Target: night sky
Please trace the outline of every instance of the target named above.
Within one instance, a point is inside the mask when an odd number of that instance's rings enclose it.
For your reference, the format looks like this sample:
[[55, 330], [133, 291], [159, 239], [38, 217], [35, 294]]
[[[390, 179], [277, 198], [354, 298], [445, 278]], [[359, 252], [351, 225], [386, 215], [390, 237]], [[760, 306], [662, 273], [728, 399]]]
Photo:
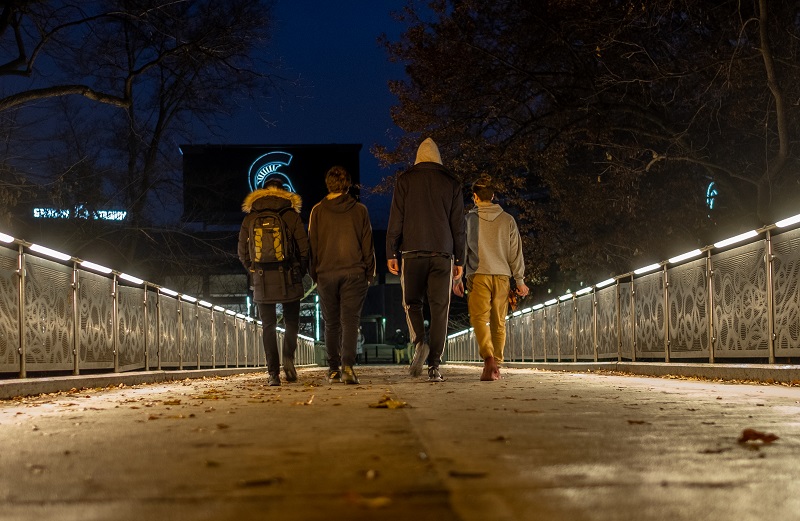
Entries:
[[[402, 26], [391, 18], [390, 13], [401, 9], [406, 0], [355, 1], [349, 0], [334, 2], [319, 0], [278, 0], [275, 7], [276, 22], [267, 60], [274, 61], [279, 59], [283, 68], [281, 74], [290, 78], [299, 78], [304, 86], [286, 91], [269, 105], [268, 125], [255, 113], [246, 111], [223, 124], [223, 133], [208, 142], [231, 144], [299, 144], [362, 143], [361, 162], [361, 183], [366, 187], [374, 186], [393, 172], [381, 169], [369, 150], [374, 143], [389, 143], [387, 133], [390, 128], [397, 134], [388, 112], [396, 100], [388, 91], [387, 81], [403, 77], [402, 65], [390, 63], [385, 50], [376, 41], [383, 32], [394, 40], [402, 30]], [[389, 198], [364, 196], [362, 200], [370, 210], [373, 229], [385, 229], [388, 218]]]

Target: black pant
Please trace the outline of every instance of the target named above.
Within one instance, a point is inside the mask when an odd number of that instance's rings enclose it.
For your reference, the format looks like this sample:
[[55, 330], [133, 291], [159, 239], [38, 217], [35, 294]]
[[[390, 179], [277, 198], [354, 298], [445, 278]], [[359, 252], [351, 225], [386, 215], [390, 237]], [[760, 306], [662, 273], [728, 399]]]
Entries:
[[340, 365], [351, 366], [355, 364], [361, 312], [369, 286], [364, 272], [337, 276], [318, 276], [317, 286], [325, 327], [325, 339], [329, 369], [339, 369]]
[[[268, 370], [270, 374], [277, 375], [280, 371], [280, 360], [278, 350], [276, 328], [277, 323], [276, 304], [259, 303], [258, 308], [263, 330], [263, 340]], [[300, 300], [283, 303], [283, 318], [285, 331], [282, 349], [283, 358], [293, 360], [297, 347], [297, 337], [299, 329]]]
[[444, 350], [447, 332], [452, 281], [453, 258], [441, 256], [422, 256], [408, 258], [404, 256], [402, 261], [401, 276], [401, 283], [403, 294], [403, 302], [412, 343], [417, 347], [425, 342], [425, 335], [423, 309], [424, 300], [427, 298], [431, 314], [429, 330], [429, 356], [427, 362], [429, 367], [438, 367]]

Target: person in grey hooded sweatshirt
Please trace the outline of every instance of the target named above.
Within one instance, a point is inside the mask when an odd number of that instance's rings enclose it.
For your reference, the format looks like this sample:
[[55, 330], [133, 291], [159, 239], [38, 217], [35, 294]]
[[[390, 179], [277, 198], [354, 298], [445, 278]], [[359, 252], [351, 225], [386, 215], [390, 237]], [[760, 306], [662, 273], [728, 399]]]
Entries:
[[[409, 372], [413, 376], [420, 376], [424, 361], [428, 362], [428, 381], [443, 382], [439, 367], [446, 340], [452, 280], [460, 278], [463, 272], [465, 235], [464, 228], [464, 204], [461, 183], [443, 165], [437, 144], [429, 137], [419, 145], [414, 166], [399, 175], [396, 179], [386, 237], [387, 266], [390, 272], [400, 276], [404, 305], [410, 337], [415, 349]], [[429, 343], [425, 342], [423, 307], [426, 298], [430, 311]]]
[[334, 166], [327, 172], [325, 180], [329, 193], [326, 198], [313, 207], [309, 221], [309, 237], [311, 252], [309, 271], [312, 279], [317, 285], [325, 326], [325, 341], [329, 366], [328, 375], [329, 384], [340, 380], [346, 384], [359, 384], [358, 378], [353, 368], [356, 361], [360, 319], [362, 309], [368, 289], [375, 276], [375, 260], [371, 226], [367, 208], [348, 193], [351, 183], [351, 176], [342, 166]]
[[[469, 211], [466, 218], [466, 262], [465, 267], [470, 319], [484, 364], [481, 381], [492, 381], [500, 378], [499, 366], [502, 362], [506, 337], [505, 324], [510, 286], [510, 278], [515, 279], [516, 293], [525, 297], [529, 291], [523, 280], [525, 269], [520, 235], [514, 218], [503, 210], [499, 204], [493, 203], [494, 189], [489, 177], [482, 177], [472, 186], [473, 198], [476, 206]], [[460, 281], [453, 286], [454, 294], [464, 296], [464, 284]]]

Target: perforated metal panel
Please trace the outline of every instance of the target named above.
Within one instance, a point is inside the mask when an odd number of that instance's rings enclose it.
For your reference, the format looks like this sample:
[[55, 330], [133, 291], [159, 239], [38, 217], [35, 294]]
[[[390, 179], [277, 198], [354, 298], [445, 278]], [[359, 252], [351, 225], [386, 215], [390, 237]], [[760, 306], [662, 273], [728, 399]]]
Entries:
[[630, 282], [618, 283], [619, 293], [619, 308], [620, 322], [619, 326], [620, 346], [620, 358], [629, 360], [633, 358], [633, 317], [631, 307], [631, 301], [632, 299]]
[[20, 358], [18, 349], [20, 344], [19, 331], [19, 277], [17, 273], [18, 251], [0, 247], [0, 372], [20, 372]]
[[545, 351], [546, 347], [546, 340], [545, 336], [547, 330], [546, 326], [545, 313], [544, 307], [540, 309], [532, 312], [533, 316], [533, 361], [544, 361], [546, 355]]
[[636, 322], [635, 327], [637, 358], [665, 358], [666, 315], [664, 301], [664, 281], [662, 271], [645, 275], [634, 280], [634, 301]]
[[503, 355], [504, 360], [509, 361], [520, 361], [522, 358], [522, 338], [523, 328], [520, 320], [520, 316], [512, 317], [506, 321], [506, 340], [504, 344]]
[[147, 307], [147, 351], [148, 355], [149, 369], [156, 369], [159, 365], [159, 346], [158, 325], [158, 310], [157, 301], [158, 297], [156, 292], [148, 291], [146, 309]]
[[594, 297], [592, 294], [580, 295], [576, 300], [576, 324], [577, 334], [576, 338], [577, 348], [577, 356], [578, 360], [594, 360]]
[[204, 307], [199, 307], [197, 311], [197, 324], [199, 335], [197, 342], [201, 367], [212, 367], [213, 358], [212, 317], [212, 311]]
[[197, 304], [181, 301], [181, 318], [183, 339], [182, 346], [183, 351], [182, 355], [183, 367], [186, 369], [196, 369], [199, 365], [198, 355], [199, 351], [198, 340], [198, 332], [197, 328], [198, 322], [198, 308]]
[[598, 360], [617, 359], [619, 350], [619, 339], [617, 317], [617, 292], [616, 285], [613, 285], [596, 291], [597, 309], [597, 320]]
[[118, 290], [118, 305], [119, 327], [118, 332], [119, 366], [121, 371], [140, 369], [145, 366], [145, 330], [146, 326], [144, 318], [144, 288], [120, 286]]
[[162, 368], [170, 368], [179, 367], [181, 362], [181, 355], [178, 343], [178, 329], [179, 325], [178, 304], [178, 300], [162, 294], [158, 298], [160, 321], [159, 350], [161, 363]]
[[214, 312], [214, 318], [215, 340], [214, 344], [215, 348], [215, 363], [216, 367], [225, 367], [227, 364], [227, 355], [226, 351], [228, 342], [228, 335], [227, 316], [222, 312]]
[[113, 369], [114, 365], [113, 330], [113, 279], [92, 272], [78, 271], [79, 287], [78, 292], [79, 314], [79, 368], [84, 369]]
[[774, 311], [775, 355], [780, 357], [795, 356], [800, 356], [800, 229], [773, 236], [773, 263]]
[[519, 321], [521, 332], [521, 336], [520, 340], [521, 344], [521, 353], [522, 361], [532, 361], [533, 357], [534, 336], [533, 321], [533, 314], [529, 311], [517, 317]]
[[575, 336], [574, 331], [574, 312], [573, 308], [574, 304], [572, 299], [557, 303], [559, 310], [559, 325], [558, 325], [560, 357], [560, 361], [574, 361], [574, 356], [575, 352], [574, 345], [574, 340]]
[[768, 357], [768, 313], [766, 283], [765, 252], [765, 241], [759, 241], [712, 256], [714, 304], [713, 318], [715, 343], [713, 347], [716, 357]]
[[708, 315], [708, 292], [706, 259], [702, 258], [668, 270], [668, 295], [670, 350], [671, 356], [677, 358], [708, 358], [709, 354]]
[[545, 355], [547, 360], [557, 360], [559, 356], [558, 319], [558, 307], [554, 305], [544, 307], [545, 315], [544, 325], [545, 329]]
[[27, 274], [25, 281], [25, 358], [28, 371], [59, 370], [73, 370], [74, 321], [72, 280], [73, 272], [72, 268], [48, 260], [25, 255], [25, 263]]

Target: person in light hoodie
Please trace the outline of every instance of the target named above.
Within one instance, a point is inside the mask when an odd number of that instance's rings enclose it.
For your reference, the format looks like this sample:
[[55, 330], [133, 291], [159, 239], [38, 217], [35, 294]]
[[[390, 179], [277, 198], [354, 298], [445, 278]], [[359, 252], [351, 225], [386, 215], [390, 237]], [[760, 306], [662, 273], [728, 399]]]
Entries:
[[[409, 371], [412, 376], [419, 376], [426, 361], [428, 365], [428, 380], [432, 382], [444, 381], [439, 368], [446, 341], [452, 282], [463, 274], [465, 234], [464, 229], [464, 203], [461, 183], [443, 165], [438, 146], [431, 138], [426, 138], [418, 148], [414, 165], [396, 178], [386, 237], [387, 267], [391, 273], [400, 276], [404, 307], [411, 341], [415, 348]], [[428, 343], [425, 340], [423, 306], [426, 298], [431, 312]]]
[[[500, 365], [503, 361], [506, 335], [505, 326], [511, 277], [515, 280], [516, 292], [519, 296], [526, 296], [529, 291], [523, 280], [525, 270], [521, 239], [516, 222], [499, 204], [493, 203], [494, 189], [490, 178], [482, 177], [472, 185], [475, 207], [468, 212], [466, 219], [466, 286], [470, 319], [484, 364], [481, 381], [494, 381], [500, 378]], [[458, 280], [453, 289], [454, 294], [464, 296], [464, 283]]]

